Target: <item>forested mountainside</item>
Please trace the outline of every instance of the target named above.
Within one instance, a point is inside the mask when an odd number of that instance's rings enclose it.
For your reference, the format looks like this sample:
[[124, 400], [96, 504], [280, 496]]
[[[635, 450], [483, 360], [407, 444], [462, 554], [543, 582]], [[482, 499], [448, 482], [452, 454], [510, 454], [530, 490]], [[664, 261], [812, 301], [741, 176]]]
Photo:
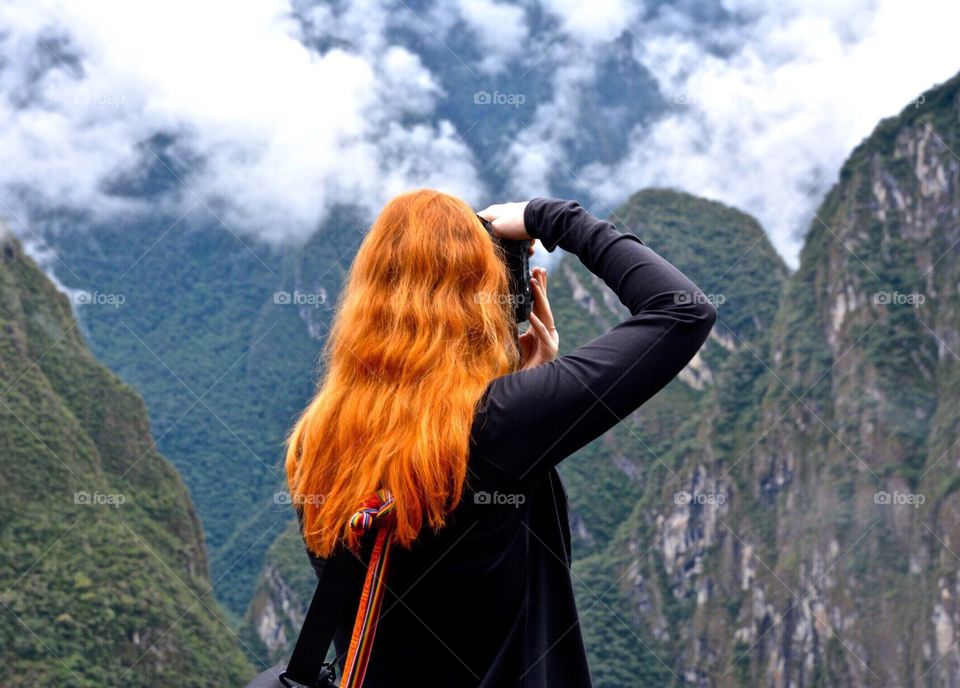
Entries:
[[214, 678], [223, 685], [241, 685], [254, 669], [213, 596], [202, 528], [184, 485], [173, 466], [156, 451], [142, 398], [92, 357], [72, 315], [70, 302], [25, 254], [19, 241], [0, 225], [0, 489], [0, 667], [0, 683], [7, 688], [47, 685], [93, 688], [108, 686], [206, 686]]
[[[960, 686], [957, 622], [960, 516], [958, 368], [960, 284], [960, 158], [960, 76], [924, 94], [922, 102], [885, 121], [853, 152], [810, 226], [798, 271], [789, 277], [768, 336], [756, 342], [734, 331], [730, 314], [722, 305], [715, 335], [728, 341], [742, 363], [714, 380], [695, 429], [674, 437], [675, 460], [666, 459], [691, 497], [675, 499], [676, 485], [667, 477], [646, 482], [644, 494], [603, 555], [577, 564], [598, 585], [615, 582], [623, 603], [616, 611], [658, 655], [653, 667], [672, 682], [708, 686]], [[594, 642], [594, 668], [603, 673], [612, 659]], [[605, 678], [600, 685], [625, 685]]]
[[[316, 363], [342, 279], [366, 228], [345, 209], [330, 221], [339, 231], [320, 231], [304, 246], [280, 249], [243, 239], [218, 223], [196, 228], [165, 219], [63, 232], [51, 242], [65, 265], [57, 264], [66, 285], [92, 295], [78, 306], [78, 315], [96, 356], [146, 397], [160, 450], [173, 461], [187, 485], [203, 522], [217, 597], [239, 618], [248, 606], [268, 548], [290, 519], [290, 506], [276, 496], [284, 481], [278, 464], [284, 433], [313, 390]], [[163, 151], [162, 141], [151, 143]]]
[[[634, 196], [610, 217], [688, 272], [718, 306], [720, 316], [707, 345], [675, 382], [625, 423], [562, 465], [573, 510], [576, 582], [597, 686], [634, 685], [637, 675], [663, 685], [737, 686], [960, 685], [957, 532], [958, 336], [958, 78], [925, 93], [855, 148], [809, 228], [799, 270], [790, 276], [755, 221], [735, 210], [678, 192], [649, 189]], [[246, 242], [219, 226], [118, 226], [63, 233], [50, 239], [70, 271], [60, 270], [68, 286], [126, 296], [123, 304], [88, 303], [79, 310], [97, 356], [146, 395], [161, 449], [174, 457], [207, 525], [217, 593], [237, 617], [247, 611], [241, 635], [255, 655], [280, 657], [296, 628], [312, 581], [291, 524], [278, 465], [284, 432], [311, 392], [317, 359], [342, 279], [365, 229], [356, 212], [346, 209], [293, 252]], [[554, 268], [551, 291], [565, 351], [590, 339], [626, 315], [618, 301], [573, 259], [566, 258]]]
[[[690, 499], [704, 498], [703, 508], [713, 508], [716, 500], [702, 479], [691, 485], [684, 471], [709, 458], [709, 451], [721, 451], [740, 442], [754, 430], [759, 414], [755, 409], [765, 368], [752, 352], [763, 352], [788, 271], [757, 222], [740, 211], [683, 193], [649, 189], [636, 194], [609, 218], [623, 231], [632, 231], [687, 274], [718, 308], [719, 318], [705, 346], [675, 381], [612, 432], [608, 441], [617, 445], [613, 453], [587, 449], [569, 460], [562, 469], [575, 515], [581, 555], [574, 558], [574, 576], [583, 629], [596, 686], [628, 686], [640, 675], [642, 685], [669, 685], [676, 680], [674, 626], [691, 603], [684, 595], [674, 596], [670, 573], [662, 565], [648, 575], [637, 562], [660, 561], [659, 546], [666, 552], [683, 547], [685, 542], [636, 521], [636, 515], [684, 508]], [[565, 283], [575, 285], [572, 299], [563, 301], [562, 322], [565, 327], [583, 319], [583, 310], [601, 315], [604, 329], [626, 315], [618, 301], [613, 309], [608, 290], [576, 260], [564, 262]], [[592, 479], [599, 471], [607, 475], [606, 484], [628, 486], [624, 497]], [[643, 611], [663, 604], [664, 615], [651, 627]], [[618, 512], [606, 522], [594, 514], [610, 509], [610, 497], [616, 497]], [[640, 537], [626, 542], [622, 533], [639, 530]], [[718, 449], [708, 448], [712, 437]]]
[[[96, 300], [80, 306], [79, 317], [95, 356], [145, 396], [160, 450], [179, 469], [204, 524], [216, 594], [234, 616], [241, 616], [251, 600], [267, 549], [287, 523], [288, 506], [273, 503], [282, 481], [276, 468], [284, 433], [312, 390], [316, 361], [342, 278], [371, 218], [351, 207], [338, 207], [324, 219], [306, 245], [270, 246], [254, 237], [290, 235], [284, 228], [268, 228], [274, 217], [264, 217], [262, 233], [228, 226], [224, 203], [201, 180], [213, 163], [195, 151], [189, 133], [171, 126], [146, 137], [133, 153], [141, 162], [108, 181], [106, 193], [120, 204], [130, 201], [152, 208], [149, 215], [112, 217], [105, 222], [97, 215], [53, 207], [38, 210], [34, 225], [57, 255], [49, 268], [66, 287], [103, 295], [124, 295], [124, 302], [102, 308]], [[402, 26], [391, 33], [391, 40], [410, 51], [436, 77], [436, 111], [416, 113], [430, 129], [445, 130], [451, 123], [467, 145], [481, 184], [494, 200], [505, 197], [510, 177], [504, 170], [503, 147], [530, 125], [531, 108], [498, 107], [495, 115], [478, 117], [477, 96], [491, 92], [522, 93], [529, 103], [549, 103], [557, 86], [554, 60], [539, 60], [521, 70], [504, 70], [492, 81], [450, 54], [477, 55], [480, 49], [471, 31], [455, 31], [440, 44]], [[634, 127], [675, 105], [659, 91], [654, 77], [633, 58], [636, 39], [626, 31], [619, 39], [597, 49], [596, 78], [576, 86], [587, 96], [582, 106], [565, 113], [579, 133], [567, 150], [566, 165], [578, 169], [592, 163], [612, 163], [619, 158]], [[302, 7], [289, 18], [303, 26], [305, 44], [323, 54], [331, 46]], [[435, 172], [432, 154], [420, 159], [396, 159], [396, 166], [429, 181]], [[528, 17], [533, 35], [552, 36], [563, 28], [550, 13], [536, 12]], [[170, 193], [190, 198], [188, 212], [171, 211]], [[554, 194], [573, 194], [565, 175], [557, 175]], [[301, 194], [324, 194], [324, 189], [304, 187]], [[717, 17], [713, 26], [728, 26], [726, 17]]]

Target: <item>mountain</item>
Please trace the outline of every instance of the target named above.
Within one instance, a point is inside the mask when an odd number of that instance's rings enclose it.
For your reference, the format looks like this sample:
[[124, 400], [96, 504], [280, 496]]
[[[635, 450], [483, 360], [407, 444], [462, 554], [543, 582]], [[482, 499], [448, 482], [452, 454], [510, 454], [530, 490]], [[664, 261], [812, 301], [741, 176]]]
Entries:
[[[960, 75], [885, 121], [852, 153], [811, 223], [797, 272], [788, 278], [768, 334], [755, 341], [737, 332], [725, 307], [720, 306], [719, 335], [731, 334], [738, 360], [714, 380], [706, 403], [700, 406], [695, 440], [684, 450], [694, 432], [679, 432], [665, 461], [680, 476], [684, 492], [702, 497], [676, 500], [673, 480], [652, 481], [601, 557], [577, 563], [600, 583], [614, 582], [623, 604], [618, 613], [657, 654], [657, 664], [670, 682], [706, 686], [859, 686], [960, 685], [956, 545], [960, 531], [958, 386], [960, 243]], [[624, 685], [606, 669], [627, 659], [595, 654], [603, 685]]]
[[276, 494], [283, 484], [280, 462], [284, 433], [311, 393], [318, 355], [342, 277], [362, 236], [354, 211], [346, 207], [330, 220], [339, 232], [319, 230], [306, 245], [280, 248], [242, 238], [211, 216], [208, 223], [188, 224], [158, 215], [151, 223], [131, 222], [64, 232], [51, 240], [60, 259], [56, 269], [69, 289], [79, 290], [78, 316], [96, 356], [146, 397], [159, 449], [172, 460], [188, 487], [204, 525], [216, 595], [234, 615], [240, 616], [248, 606], [267, 549], [290, 519], [289, 504], [277, 504]]
[[[576, 536], [573, 571], [584, 636], [596, 687], [635, 685], [668, 685], [676, 679], [672, 630], [689, 606], [689, 600], [675, 597], [673, 573], [660, 564], [644, 572], [642, 565], [660, 561], [660, 553], [684, 549], [686, 542], [656, 531], [657, 522], [644, 517], [675, 508], [683, 493], [706, 492], [703, 475], [688, 481], [686, 473], [718, 452], [727, 451], [752, 433], [758, 418], [754, 402], [761, 391], [764, 369], [752, 352], [762, 351], [769, 337], [788, 270], [755, 219], [735, 209], [687, 194], [668, 190], [648, 189], [635, 194], [609, 218], [622, 231], [632, 231], [689, 276], [718, 308], [718, 320], [706, 344], [675, 381], [606, 436], [564, 462], [560, 468], [568, 487]], [[609, 290], [575, 259], [563, 262], [564, 286], [574, 290], [555, 293], [561, 332], [574, 331], [576, 322], [600, 325], [566, 340], [572, 346], [600, 333], [628, 315]], [[655, 608], [662, 612], [648, 624], [644, 615]]]
[[208, 685], [214, 676], [225, 685], [241, 685], [253, 672], [239, 641], [213, 598], [202, 527], [176, 469], [156, 451], [142, 397], [94, 359], [83, 339], [68, 300], [24, 253], [20, 242], [0, 226], [0, 484], [5, 498], [0, 502], [0, 663], [3, 667], [0, 683], [9, 688], [47, 684], [72, 687]]
[[[732, 208], [668, 190], [642, 190], [614, 213], [610, 220], [638, 235], [688, 274], [719, 307], [718, 323], [706, 345], [677, 380], [627, 421], [561, 465], [573, 511], [575, 539], [573, 572], [595, 685], [798, 686], [960, 686], [960, 555], [956, 554], [960, 530], [960, 365], [960, 157], [960, 76], [924, 93], [897, 116], [883, 121], [852, 153], [810, 224], [798, 270], [790, 275], [755, 222]], [[276, 656], [282, 656], [312, 583], [293, 533], [271, 550], [247, 624]], [[560, 261], [550, 288], [564, 351], [600, 333], [624, 314], [621, 304], [574, 260]]]
[[[958, 330], [958, 78], [919, 97], [855, 148], [808, 230], [798, 270], [790, 275], [753, 218], [720, 204], [664, 189], [641, 190], [611, 216], [693, 277], [718, 306], [720, 316], [708, 343], [677, 380], [626, 422], [562, 464], [573, 517], [575, 582], [596, 685], [607, 687], [637, 684], [727, 686], [960, 685], [957, 537]], [[124, 295], [124, 303], [89, 301], [78, 309], [95, 354], [146, 397], [160, 447], [182, 473], [207, 530], [217, 596], [227, 604], [249, 653], [265, 659], [283, 657], [313, 584], [281, 490], [282, 435], [311, 393], [321, 347], [343, 275], [363, 234], [357, 211], [345, 207], [303, 246], [273, 247], [239, 237], [211, 215], [206, 222], [158, 216], [154, 224], [89, 226], [48, 236], [62, 263], [56, 273], [69, 288]], [[625, 315], [622, 305], [574, 260], [561, 258], [552, 272], [551, 293], [565, 352], [604, 331]], [[47, 225], [71, 226], [65, 217]]]
[[[166, 122], [142, 137], [131, 156], [137, 163], [118, 167], [99, 186], [109, 205], [150, 207], [150, 214], [116, 215], [104, 220], [96, 212], [30, 205], [29, 221], [52, 251], [51, 273], [68, 289], [125, 297], [103, 308], [95, 299], [78, 305], [78, 317], [95, 356], [145, 397], [160, 451], [174, 463], [187, 485], [205, 529], [216, 595], [233, 617], [241, 617], [250, 602], [269, 547], [286, 525], [290, 509], [273, 501], [282, 482], [278, 464], [284, 433], [311, 393], [319, 352], [339, 286], [371, 214], [348, 207], [335, 208], [305, 244], [281, 246], [264, 243], [254, 237], [289, 235], [266, 216], [260, 231], [227, 225], [232, 215], [207, 175], [218, 176], [219, 156], [203, 154], [189, 128]], [[544, 59], [512, 59], [513, 67], [491, 73], [477, 66], [488, 52], [472, 27], [463, 24], [438, 43], [414, 16], [425, 12], [442, 25], [446, 14], [417, 1], [396, 9], [390, 43], [411, 53], [412, 64], [430, 71], [430, 93], [423, 106], [399, 108], [418, 140], [432, 130], [445, 131], [452, 124], [465, 145], [489, 203], [508, 195], [505, 151], [536, 123], [537, 103], [548, 103], [574, 83], [584, 102], [564, 108], [564, 120], [579, 133], [568, 147], [565, 166], [554, 165], [548, 177], [556, 194], [570, 194], [572, 181], [563, 169], [618, 161], [635, 125], [669, 111], [675, 105], [658, 90], [655, 78], [633, 56], [639, 46], [629, 32], [607, 45], [594, 47], [595, 76], [557, 74], [567, 40], [539, 42], [565, 32], [560, 18], [548, 12], [528, 12], [525, 21], [535, 41], [528, 47]], [[347, 7], [330, 7], [330, 18], [297, 1], [289, 12], [305, 45], [321, 54], [339, 48], [365, 56], [367, 32], [354, 32]], [[452, 148], [397, 158], [399, 149], [389, 156], [404, 178], [435, 179], [437, 155], [461, 155]], [[524, 106], [513, 107], [477, 100], [497, 93], [523, 97]], [[298, 295], [299, 302], [274, 302], [278, 294]], [[298, 190], [305, 197], [325, 191], [307, 187]], [[229, 174], [245, 174], [243, 163]]]

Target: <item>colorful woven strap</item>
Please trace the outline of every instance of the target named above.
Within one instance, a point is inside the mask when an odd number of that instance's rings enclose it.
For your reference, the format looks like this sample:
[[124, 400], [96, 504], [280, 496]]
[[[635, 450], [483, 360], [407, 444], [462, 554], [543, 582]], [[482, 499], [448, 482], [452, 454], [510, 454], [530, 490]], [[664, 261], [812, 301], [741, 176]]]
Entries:
[[341, 683], [341, 688], [361, 688], [365, 676], [379, 617], [384, 591], [390, 551], [394, 533], [394, 519], [395, 501], [389, 490], [378, 490], [374, 495], [364, 500], [360, 509], [351, 517], [349, 525], [359, 536], [377, 525], [377, 535], [370, 558]]

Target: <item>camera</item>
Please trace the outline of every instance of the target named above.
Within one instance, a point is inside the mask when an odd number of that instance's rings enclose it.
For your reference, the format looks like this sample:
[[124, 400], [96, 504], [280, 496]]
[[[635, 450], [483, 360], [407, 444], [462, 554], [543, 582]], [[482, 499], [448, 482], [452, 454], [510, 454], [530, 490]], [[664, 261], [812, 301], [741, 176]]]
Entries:
[[476, 215], [485, 228], [498, 248], [498, 252], [501, 258], [507, 264], [510, 284], [510, 301], [514, 308], [515, 319], [518, 324], [527, 320], [532, 309], [533, 299], [532, 289], [530, 285], [531, 275], [529, 260], [529, 240], [511, 240], [498, 236], [494, 231], [490, 222], [478, 215]]

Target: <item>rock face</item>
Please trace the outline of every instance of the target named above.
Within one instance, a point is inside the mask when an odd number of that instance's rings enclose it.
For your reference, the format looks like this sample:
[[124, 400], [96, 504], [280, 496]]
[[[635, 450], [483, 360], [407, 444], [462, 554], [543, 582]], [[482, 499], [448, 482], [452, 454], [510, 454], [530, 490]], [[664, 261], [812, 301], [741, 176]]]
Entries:
[[226, 685], [242, 685], [253, 673], [237, 639], [210, 593], [209, 568], [200, 524], [183, 483], [171, 465], [156, 452], [142, 399], [92, 357], [79, 331], [67, 298], [45, 277], [10, 233], [0, 230], [0, 489], [0, 605], [0, 684], [9, 688], [43, 685], [80, 687], [105, 686], [204, 686], [215, 676]]
[[250, 648], [258, 648], [257, 656], [268, 658], [271, 663], [278, 663], [288, 659], [301, 626], [316, 585], [316, 579], [307, 557], [295, 523], [291, 523], [289, 528], [273, 543], [266, 555], [266, 563], [253, 598], [244, 620], [240, 634]]
[[[960, 685], [957, 542], [960, 535], [958, 358], [960, 285], [960, 77], [926, 93], [924, 103], [884, 122], [853, 152], [811, 224], [798, 271], [788, 279], [772, 324], [751, 340], [736, 331], [721, 304], [718, 331], [702, 356], [732, 333], [733, 344], [725, 368], [716, 369], [697, 408], [696, 430], [677, 431], [661, 485], [649, 480], [636, 508], [600, 558], [580, 563], [601, 567], [618, 586], [626, 625], [668, 683], [714, 686], [876, 686]], [[600, 650], [595, 655], [602, 685], [625, 685], [603, 666], [628, 661]], [[665, 249], [663, 254], [696, 276], [698, 267]], [[640, 410], [641, 438], [649, 432]], [[675, 498], [677, 479], [687, 497]]]
[[[717, 542], [723, 537], [740, 489], [734, 478], [715, 466], [751, 442], [759, 420], [770, 338], [788, 271], [754, 219], [734, 209], [680, 192], [650, 189], [635, 194], [610, 217], [621, 230], [632, 231], [690, 276], [719, 309], [719, 319], [705, 346], [673, 383], [595, 445], [615, 446], [629, 458], [629, 466], [602, 448], [590, 454], [591, 446], [561, 465], [575, 516], [590, 525], [604, 523], [591, 531], [601, 547], [575, 543], [574, 576], [594, 681], [596, 686], [667, 685], [697, 682], [699, 667], [694, 660], [686, 664], [686, 644], [692, 636], [694, 653], [712, 652], [693, 631], [697, 609], [716, 601], [716, 582], [709, 571]], [[551, 295], [564, 333], [586, 319], [569, 305], [563, 283]], [[600, 289], [599, 283], [574, 259], [567, 264], [582, 289]], [[752, 584], [754, 560], [747, 555], [738, 587]], [[599, 330], [565, 338], [571, 346], [598, 334]], [[616, 519], [602, 521], [612, 502], [618, 503]], [[629, 485], [618, 494], [610, 485]], [[620, 319], [627, 313], [621, 309], [614, 318]]]

